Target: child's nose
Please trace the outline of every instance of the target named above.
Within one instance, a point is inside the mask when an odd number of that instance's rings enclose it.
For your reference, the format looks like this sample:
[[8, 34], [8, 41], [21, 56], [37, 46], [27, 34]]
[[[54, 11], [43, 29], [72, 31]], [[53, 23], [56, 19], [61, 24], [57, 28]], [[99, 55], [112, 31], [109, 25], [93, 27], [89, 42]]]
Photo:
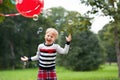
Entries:
[[50, 37], [49, 35], [48, 39], [52, 38]]

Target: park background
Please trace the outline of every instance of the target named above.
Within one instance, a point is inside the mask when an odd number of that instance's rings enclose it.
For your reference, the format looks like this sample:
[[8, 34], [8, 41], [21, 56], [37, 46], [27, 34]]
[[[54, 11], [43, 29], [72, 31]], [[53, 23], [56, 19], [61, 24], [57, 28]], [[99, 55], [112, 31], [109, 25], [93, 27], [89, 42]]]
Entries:
[[[120, 30], [119, 21], [119, 17], [118, 13], [120, 12], [119, 10], [120, 2], [115, 0], [116, 1], [110, 0], [99, 0], [93, 1], [95, 0], [89, 0], [86, 2], [85, 0], [81, 0], [81, 4], [92, 7], [92, 9], [84, 14], [79, 13], [81, 12], [74, 11], [70, 11], [60, 6], [58, 7], [54, 7], [45, 9], [45, 13], [41, 13], [39, 16], [37, 21], [36, 21], [31, 18], [27, 18], [22, 16], [23, 15], [13, 16], [4, 16], [7, 14], [12, 13], [16, 13], [17, 11], [14, 3], [13, 5], [10, 0], [5, 0], [3, 1], [1, 0], [0, 7], [0, 15], [1, 13], [0, 20], [0, 80], [24, 80], [24, 79], [28, 80], [32, 80], [36, 79], [37, 71], [38, 65], [37, 67], [37, 62], [29, 62], [23, 63], [20, 59], [21, 56], [34, 56], [36, 53], [37, 48], [38, 44], [44, 42], [44, 35], [45, 31], [48, 27], [52, 27], [56, 28], [59, 32], [60, 34], [58, 40], [55, 42], [58, 43], [62, 46], [64, 46], [65, 40], [65, 36], [66, 36], [70, 33], [72, 34], [72, 38], [71, 47], [68, 55], [57, 55], [57, 59], [56, 61], [58, 77], [59, 80], [71, 80], [69, 79], [80, 80], [119, 80], [120, 74], [120, 60], [119, 40], [120, 42], [119, 34]], [[91, 28], [92, 23], [95, 16], [90, 16], [93, 15], [102, 16], [112, 18], [112, 21], [111, 21], [107, 24], [97, 33], [95, 33], [90, 30]], [[97, 13], [99, 13], [99, 11], [102, 12], [102, 15]], [[101, 24], [105, 21], [104, 20], [100, 22]]]

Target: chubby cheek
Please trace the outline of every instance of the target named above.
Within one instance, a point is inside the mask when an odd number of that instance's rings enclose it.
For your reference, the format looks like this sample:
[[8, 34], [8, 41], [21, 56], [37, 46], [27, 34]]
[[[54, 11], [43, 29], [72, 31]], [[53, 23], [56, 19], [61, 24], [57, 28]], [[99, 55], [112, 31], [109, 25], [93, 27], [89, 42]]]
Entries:
[[50, 38], [46, 37], [45, 36], [45, 41], [51, 43], [49, 42], [53, 42], [52, 41]]
[[45, 41], [47, 41], [47, 37], [45, 37]]

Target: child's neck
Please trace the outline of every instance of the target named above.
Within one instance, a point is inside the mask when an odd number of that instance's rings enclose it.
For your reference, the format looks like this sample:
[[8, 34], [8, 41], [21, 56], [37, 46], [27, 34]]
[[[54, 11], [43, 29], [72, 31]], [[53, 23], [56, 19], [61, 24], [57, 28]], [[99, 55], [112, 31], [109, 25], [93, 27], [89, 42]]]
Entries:
[[54, 44], [52, 43], [45, 43], [46, 46], [50, 46]]

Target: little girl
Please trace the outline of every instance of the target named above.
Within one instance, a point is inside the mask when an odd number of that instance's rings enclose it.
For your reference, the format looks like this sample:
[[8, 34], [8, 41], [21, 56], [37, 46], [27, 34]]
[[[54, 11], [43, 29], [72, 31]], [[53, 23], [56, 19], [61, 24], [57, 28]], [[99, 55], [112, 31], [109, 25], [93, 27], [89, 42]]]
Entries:
[[55, 68], [56, 64], [55, 66], [56, 61], [55, 63], [57, 53], [63, 54], [67, 54], [69, 50], [71, 40], [71, 36], [70, 34], [67, 38], [66, 36], [66, 43], [64, 48], [60, 47], [60, 45], [54, 43], [55, 41], [58, 37], [58, 31], [56, 29], [52, 28], [48, 28], [46, 31], [45, 35], [44, 39], [45, 37], [45, 42], [40, 44], [39, 44], [36, 55], [32, 57], [29, 57], [29, 58], [25, 56], [20, 58], [22, 59], [20, 60], [25, 61], [33, 61], [37, 60], [39, 61], [39, 65], [38, 78], [37, 80], [57, 80]]

